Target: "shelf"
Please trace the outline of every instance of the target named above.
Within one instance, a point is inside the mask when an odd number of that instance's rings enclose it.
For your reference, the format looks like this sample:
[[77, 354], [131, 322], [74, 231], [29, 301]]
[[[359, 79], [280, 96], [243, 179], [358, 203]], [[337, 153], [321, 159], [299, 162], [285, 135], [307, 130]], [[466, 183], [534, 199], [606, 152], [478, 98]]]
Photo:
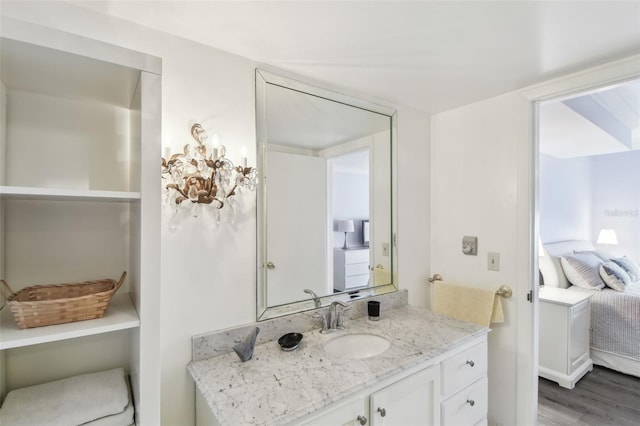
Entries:
[[40, 200], [56, 200], [99, 201], [132, 202], [140, 200], [141, 197], [139, 192], [108, 191], [94, 190], [86, 190], [64, 189], [33, 187], [5, 186], [0, 186], [0, 199]]
[[13, 319], [9, 306], [5, 306], [0, 313], [0, 350], [15, 348], [93, 335], [115, 331], [139, 327], [140, 321], [130, 297], [129, 293], [120, 293], [113, 297], [103, 318], [81, 321], [63, 324], [24, 329], [19, 329]]

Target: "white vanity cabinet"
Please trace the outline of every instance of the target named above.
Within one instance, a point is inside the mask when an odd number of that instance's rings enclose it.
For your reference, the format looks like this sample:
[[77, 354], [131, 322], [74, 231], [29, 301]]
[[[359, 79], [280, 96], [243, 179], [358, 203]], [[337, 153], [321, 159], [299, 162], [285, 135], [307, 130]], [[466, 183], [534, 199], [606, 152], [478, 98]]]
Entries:
[[11, 390], [76, 375], [121, 367], [130, 375], [137, 424], [158, 424], [160, 420], [159, 340], [158, 325], [159, 319], [160, 199], [161, 59], [149, 55], [24, 22], [2, 17], [0, 27], [0, 53], [3, 112], [0, 142], [0, 277], [8, 282], [15, 292], [28, 285], [80, 282], [94, 279], [117, 278], [127, 270], [126, 280], [112, 300], [103, 318], [20, 330], [13, 321], [8, 307], [2, 310], [0, 320], [0, 399]]
[[361, 248], [341, 249], [334, 249], [334, 261], [333, 265], [334, 277], [334, 289], [340, 291], [347, 291], [351, 289], [363, 287], [368, 285], [370, 277], [370, 270], [369, 247], [359, 247]]
[[487, 394], [488, 390], [487, 373], [487, 345], [485, 340], [448, 358], [441, 363], [442, 375], [442, 389], [441, 420], [443, 425], [473, 425], [486, 423], [488, 404]]
[[440, 372], [436, 364], [374, 393], [370, 396], [370, 413], [371, 425], [398, 425], [439, 424], [438, 402], [439, 398]]
[[438, 407], [440, 375], [439, 367], [435, 365], [422, 370], [370, 394], [355, 397], [324, 412], [315, 414], [313, 419], [303, 422], [303, 426], [352, 425], [432, 425], [439, 424], [439, 411]]
[[[307, 426], [365, 425], [382, 426], [436, 425], [473, 426], [487, 424], [487, 329], [440, 316], [430, 311], [410, 306], [385, 311], [385, 319], [373, 322], [361, 318], [351, 319], [349, 333], [376, 333], [388, 340], [392, 347], [377, 356], [353, 359], [329, 354], [323, 348], [333, 338], [317, 332], [308, 333], [297, 351], [284, 353], [274, 341], [256, 347], [257, 356], [248, 363], [240, 363], [234, 354], [226, 354], [195, 361], [188, 367], [197, 384], [196, 405], [196, 424], [229, 426], [237, 424]], [[440, 339], [440, 346], [434, 344], [435, 339]]]

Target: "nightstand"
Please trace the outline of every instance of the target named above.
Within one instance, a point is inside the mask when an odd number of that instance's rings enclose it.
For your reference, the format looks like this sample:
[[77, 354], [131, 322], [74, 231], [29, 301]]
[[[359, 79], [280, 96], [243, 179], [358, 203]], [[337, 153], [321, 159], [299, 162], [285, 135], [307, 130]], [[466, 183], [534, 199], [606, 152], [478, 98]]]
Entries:
[[333, 265], [334, 281], [334, 289], [338, 291], [347, 291], [358, 288], [365, 287], [369, 284], [370, 274], [369, 247], [355, 247], [346, 250], [339, 248], [334, 249], [334, 261]]
[[544, 287], [539, 291], [539, 376], [557, 382], [560, 386], [570, 389], [588, 372], [593, 369], [593, 363], [590, 357], [590, 305], [589, 300], [593, 293], [587, 290], [583, 291], [570, 291], [566, 289], [551, 287]]

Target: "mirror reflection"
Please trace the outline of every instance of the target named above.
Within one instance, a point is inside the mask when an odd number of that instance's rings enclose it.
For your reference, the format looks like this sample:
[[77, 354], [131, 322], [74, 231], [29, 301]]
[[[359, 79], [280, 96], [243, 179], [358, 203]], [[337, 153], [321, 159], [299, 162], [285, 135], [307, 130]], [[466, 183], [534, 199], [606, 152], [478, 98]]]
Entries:
[[261, 185], [258, 200], [258, 319], [270, 318], [269, 311], [275, 308], [281, 314], [322, 306], [324, 298], [346, 292], [356, 297], [374, 288], [392, 284], [393, 269], [392, 184], [392, 132], [395, 116], [393, 111], [261, 70], [256, 70], [256, 87], [258, 148]]

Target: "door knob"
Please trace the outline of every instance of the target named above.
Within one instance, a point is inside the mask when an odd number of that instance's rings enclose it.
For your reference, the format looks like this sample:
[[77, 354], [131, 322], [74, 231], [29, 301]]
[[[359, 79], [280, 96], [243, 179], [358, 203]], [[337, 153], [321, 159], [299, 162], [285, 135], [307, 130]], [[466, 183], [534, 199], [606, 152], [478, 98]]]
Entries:
[[377, 411], [380, 413], [381, 417], [385, 417], [386, 415], [386, 409], [384, 408], [378, 407]]
[[365, 416], [359, 415], [357, 418], [358, 422], [359, 420], [360, 425], [366, 425], [367, 421], [367, 418]]
[[266, 265], [267, 269], [271, 270], [275, 269], [276, 266], [275, 265], [273, 262], [269, 261]]

